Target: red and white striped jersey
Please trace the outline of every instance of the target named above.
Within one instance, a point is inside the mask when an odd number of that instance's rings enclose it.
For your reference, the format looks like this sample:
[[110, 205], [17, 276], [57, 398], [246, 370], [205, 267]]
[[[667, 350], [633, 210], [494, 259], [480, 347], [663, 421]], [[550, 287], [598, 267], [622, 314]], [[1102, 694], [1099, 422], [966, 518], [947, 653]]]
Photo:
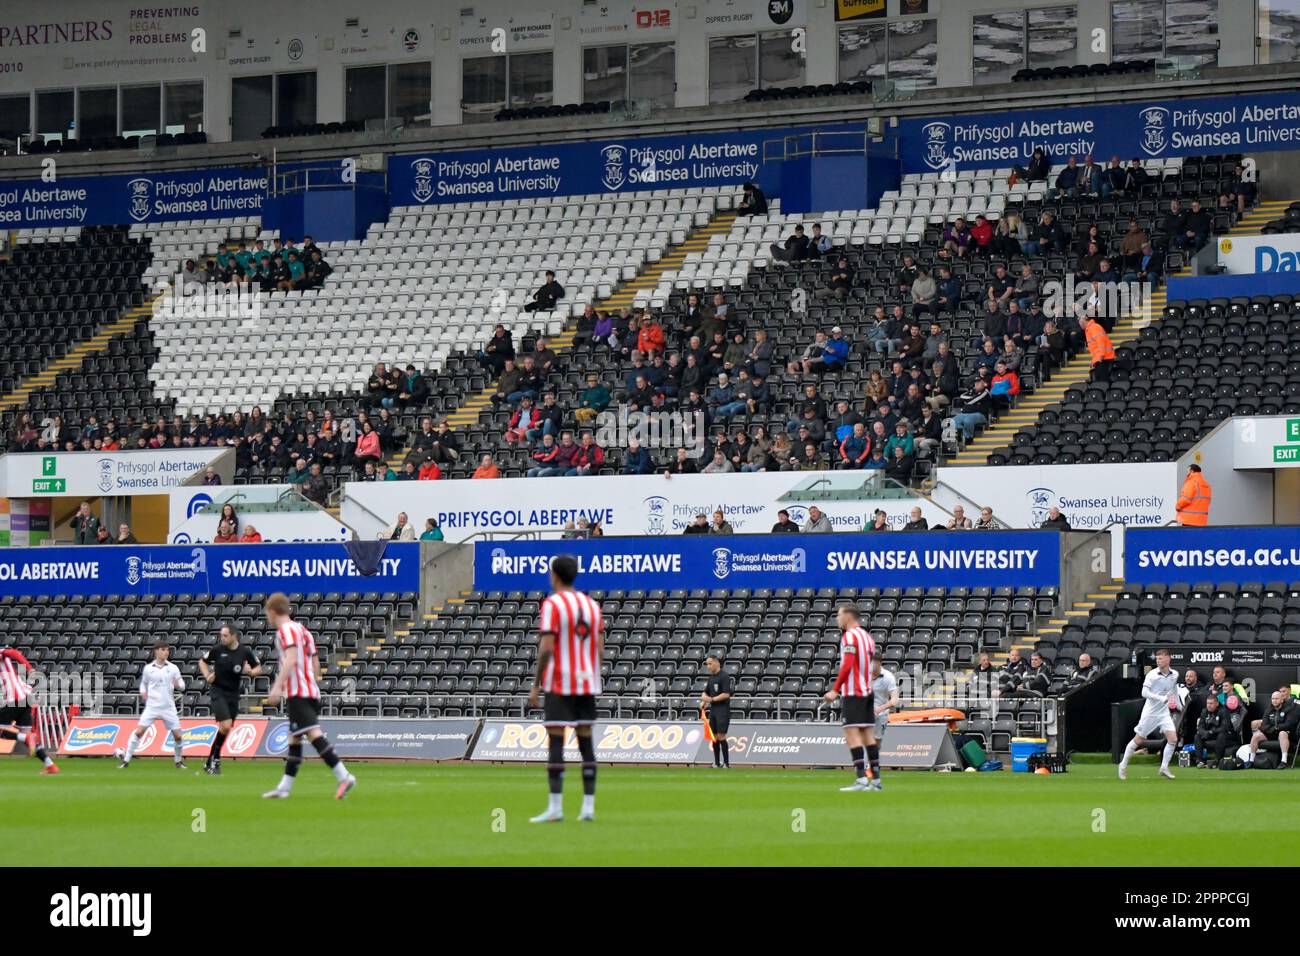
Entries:
[[570, 589], [550, 595], [543, 602], [540, 609], [539, 633], [554, 635], [554, 652], [543, 675], [542, 688], [548, 693], [572, 696], [601, 694], [600, 648], [602, 640], [603, 616], [599, 604], [584, 594]]
[[842, 634], [840, 645], [841, 665], [840, 677], [842, 685], [836, 687], [843, 696], [856, 697], [869, 696], [872, 692], [872, 659], [875, 653], [875, 644], [869, 633], [862, 627], [856, 626], [849, 629]]
[[288, 621], [281, 625], [278, 632], [278, 645], [281, 659], [288, 648], [297, 648], [297, 656], [293, 667], [288, 671], [285, 688], [285, 696], [320, 699], [320, 691], [315, 674], [317, 650], [313, 635], [307, 628], [297, 621]]
[[11, 707], [28, 706], [31, 687], [26, 683], [24, 676], [30, 666], [21, 652], [7, 648], [0, 652], [0, 706]]

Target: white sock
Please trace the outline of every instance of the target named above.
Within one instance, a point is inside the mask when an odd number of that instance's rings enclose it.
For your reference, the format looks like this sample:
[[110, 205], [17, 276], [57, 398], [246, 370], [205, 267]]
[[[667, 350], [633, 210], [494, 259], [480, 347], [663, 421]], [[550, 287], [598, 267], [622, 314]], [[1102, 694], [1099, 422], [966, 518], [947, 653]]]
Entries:
[[582, 807], [581, 812], [585, 815], [589, 815], [594, 814], [594, 803], [595, 797], [593, 793], [592, 795], [584, 795], [582, 801]]
[[1248, 752], [1244, 759], [1244, 763], [1248, 765], [1252, 764], [1255, 757], [1255, 751], [1248, 751]]
[[1284, 767], [1287, 763], [1288, 751], [1284, 749], [1281, 752], [1281, 763]]
[[282, 776], [281, 780], [275, 789], [289, 793], [292, 789], [293, 783], [295, 778], [286, 774]]
[[866, 776], [859, 776], [856, 782], [860, 784], [865, 784], [870, 783], [870, 777]]
[[173, 732], [174, 759], [177, 764], [183, 762], [183, 745], [181, 736], [179, 732]]
[[1167, 769], [1171, 758], [1175, 750], [1175, 745], [1171, 743], [1166, 743], [1162, 752], [1161, 769]]
[[1132, 741], [1130, 741], [1126, 748], [1119, 767], [1126, 768], [1132, 756], [1136, 751], [1136, 744]]
[[133, 757], [140, 738], [136, 735], [132, 734], [129, 740], [124, 757], [124, 762], [129, 763]]
[[53, 760], [49, 755], [47, 750], [46, 756], [43, 762], [45, 766], [49, 766], [53, 765]]
[[21, 743], [25, 743], [28, 738], [28, 734], [23, 732], [17, 732], [15, 736], [16, 742]]
[[345, 767], [343, 762], [340, 760], [332, 769], [337, 781], [341, 783], [345, 781], [348, 776], [348, 772]]
[[562, 803], [562, 794], [549, 794], [548, 808], [548, 812], [555, 813], [562, 813], [563, 804]]

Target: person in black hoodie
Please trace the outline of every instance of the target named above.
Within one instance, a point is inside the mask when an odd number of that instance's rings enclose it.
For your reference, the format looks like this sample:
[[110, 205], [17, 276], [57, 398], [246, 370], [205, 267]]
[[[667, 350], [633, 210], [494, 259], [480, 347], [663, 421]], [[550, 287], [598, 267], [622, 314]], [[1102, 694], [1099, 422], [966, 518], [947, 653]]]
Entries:
[[742, 183], [743, 196], [737, 207], [737, 214], [741, 216], [748, 216], [765, 214], [769, 208], [764, 192], [758, 185], [751, 182]]
[[1213, 221], [1209, 212], [1203, 209], [1199, 201], [1193, 201], [1191, 209], [1188, 213], [1183, 225], [1183, 232], [1177, 236], [1177, 242], [1180, 247], [1189, 250], [1194, 251], [1204, 245], [1207, 240], [1213, 225]]
[[1061, 513], [1057, 507], [1053, 506], [1049, 511], [1048, 516], [1040, 525], [1040, 529], [1047, 530], [1069, 531], [1071, 528], [1067, 518]]
[[564, 289], [556, 280], [555, 272], [547, 270], [545, 274], [545, 281], [533, 295], [533, 300], [525, 305], [524, 310], [528, 312], [552, 310], [565, 293]]
[[771, 253], [776, 260], [787, 262], [798, 262], [808, 258], [808, 250], [809, 242], [802, 225], [796, 225], [792, 234], [781, 244], [773, 243], [770, 247]]
[[1239, 735], [1228, 712], [1215, 695], [1211, 694], [1206, 697], [1203, 708], [1196, 725], [1193, 742], [1198, 767], [1203, 767], [1211, 760], [1217, 762], [1233, 752], [1240, 744]]
[[1013, 166], [1013, 172], [1017, 179], [1025, 182], [1046, 181], [1050, 172], [1051, 165], [1042, 147], [1035, 147], [1027, 166]]
[[778, 520], [771, 529], [771, 533], [799, 533], [799, 526], [791, 520], [788, 510], [783, 509], [778, 512]]
[[1274, 691], [1270, 699], [1270, 704], [1262, 719], [1252, 722], [1252, 736], [1250, 742], [1250, 754], [1246, 761], [1248, 765], [1253, 763], [1260, 744], [1266, 741], [1277, 741], [1280, 747], [1281, 758], [1278, 768], [1283, 770], [1288, 768], [1290, 743], [1295, 738], [1297, 728], [1300, 724], [1300, 705], [1291, 694], [1290, 688], [1284, 686]]

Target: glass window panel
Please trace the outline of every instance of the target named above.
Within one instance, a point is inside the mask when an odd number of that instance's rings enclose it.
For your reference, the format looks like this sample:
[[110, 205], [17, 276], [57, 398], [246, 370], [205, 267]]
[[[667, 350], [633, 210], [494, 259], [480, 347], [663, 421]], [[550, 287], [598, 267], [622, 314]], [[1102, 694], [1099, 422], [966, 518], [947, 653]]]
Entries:
[[937, 21], [933, 19], [910, 19], [891, 22], [888, 29], [888, 74], [890, 79], [905, 83], [914, 88], [934, 87], [937, 82]]
[[157, 134], [159, 126], [161, 103], [161, 87], [157, 84], [146, 86], [124, 86], [121, 90], [121, 128], [123, 136], [140, 136]]
[[675, 42], [633, 45], [629, 47], [630, 77], [629, 94], [631, 99], [648, 104], [653, 108], [670, 108], [675, 106], [676, 79], [675, 74]]
[[1259, 0], [1258, 33], [1259, 62], [1264, 64], [1300, 61], [1300, 0]]
[[72, 90], [59, 90], [37, 92], [36, 132], [43, 136], [46, 141], [57, 140], [61, 141], [69, 136], [71, 127], [74, 121], [74, 94]]
[[757, 37], [749, 36], [714, 37], [709, 40], [709, 104], [727, 103], [742, 100], [747, 93], [758, 86], [757, 59]]
[[1027, 37], [1028, 51], [1027, 66], [1033, 68], [1071, 66], [1077, 64], [1077, 6], [1058, 6], [1027, 10]]
[[497, 112], [506, 107], [506, 56], [495, 56], [462, 60], [462, 122], [469, 123], [491, 121]]
[[887, 76], [887, 30], [884, 24], [864, 24], [842, 28], [838, 34], [838, 75], [841, 82], [855, 82], [865, 80], [881, 80]]
[[317, 76], [314, 70], [305, 72], [278, 74], [276, 80], [276, 125], [287, 127], [315, 124], [316, 120], [316, 94]]
[[1120, 0], [1112, 4], [1112, 62], [1119, 62], [1129, 60], [1158, 58], [1162, 56], [1164, 44], [1164, 13], [1163, 0]]
[[164, 122], [164, 131], [171, 134], [204, 132], [205, 128], [204, 117], [204, 88], [203, 81], [198, 80], [164, 84], [163, 106]]
[[116, 136], [118, 131], [117, 118], [117, 104], [118, 92], [116, 87], [94, 89], [82, 89], [78, 91], [78, 124], [77, 138], [81, 140], [97, 139]]
[[1191, 57], [1211, 66], [1218, 61], [1218, 0], [1167, 0], [1165, 16], [1165, 55], [1169, 57]]
[[345, 73], [345, 121], [350, 122], [364, 122], [370, 119], [383, 119], [386, 114], [385, 94], [387, 67], [381, 66], [372, 66], [348, 68]]
[[237, 140], [257, 139], [269, 127], [273, 125], [273, 75], [237, 77], [232, 79], [231, 116], [232, 139]]
[[796, 50], [792, 31], [778, 31], [760, 34], [760, 58], [759, 69], [760, 85], [764, 88], [788, 86], [801, 86], [805, 84], [806, 64], [804, 55]]
[[549, 51], [510, 55], [508, 66], [509, 88], [509, 101], [511, 108], [521, 108], [552, 105], [554, 100], [553, 54]]
[[628, 98], [628, 47], [623, 45], [585, 48], [583, 52], [583, 102], [618, 101]]
[[388, 107], [389, 115], [400, 120], [407, 126], [429, 126], [431, 119], [431, 64], [427, 61], [391, 65], [389, 69], [389, 90]]
[[0, 137], [10, 146], [17, 137], [30, 132], [30, 95], [25, 94], [0, 96]]
[[972, 18], [973, 48], [973, 80], [976, 85], [1009, 82], [1013, 74], [1023, 67], [1025, 58], [1025, 44], [1024, 13], [1018, 11], [977, 16]]

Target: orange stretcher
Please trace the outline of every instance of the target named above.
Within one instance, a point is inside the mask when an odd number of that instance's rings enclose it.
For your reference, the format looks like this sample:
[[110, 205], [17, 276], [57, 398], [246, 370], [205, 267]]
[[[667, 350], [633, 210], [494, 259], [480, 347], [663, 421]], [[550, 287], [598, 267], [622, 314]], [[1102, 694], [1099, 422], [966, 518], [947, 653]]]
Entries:
[[889, 723], [947, 723], [950, 731], [956, 731], [958, 722], [965, 719], [965, 713], [952, 708], [932, 708], [926, 709], [901, 711], [890, 714]]

